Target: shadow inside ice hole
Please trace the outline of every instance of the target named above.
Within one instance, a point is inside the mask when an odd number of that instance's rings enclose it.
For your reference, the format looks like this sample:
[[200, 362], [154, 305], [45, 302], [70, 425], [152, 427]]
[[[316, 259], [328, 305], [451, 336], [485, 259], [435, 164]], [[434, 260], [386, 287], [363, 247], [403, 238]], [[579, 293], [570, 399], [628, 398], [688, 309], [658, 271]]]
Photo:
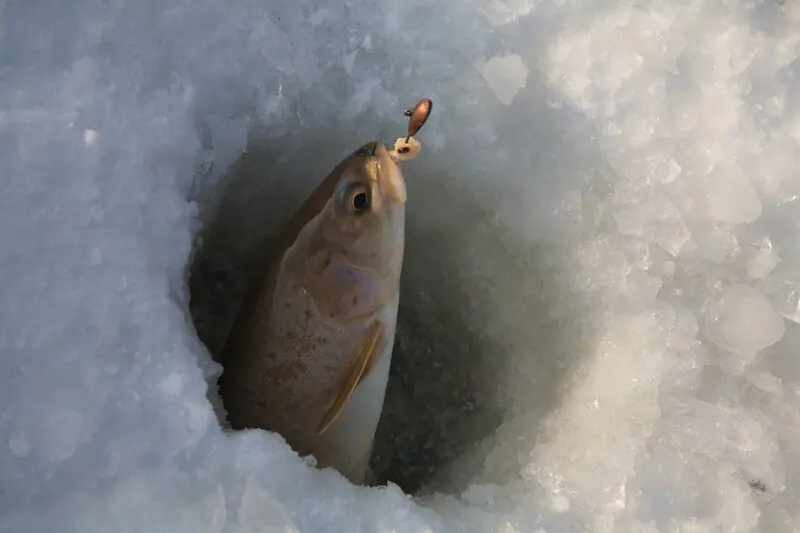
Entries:
[[[387, 395], [377, 433], [371, 465], [379, 485], [391, 480], [409, 493], [460, 493], [479, 477], [500, 484], [515, 475], [516, 457], [504, 464], [486, 465], [501, 425], [523, 412], [529, 425], [521, 436], [529, 450], [540, 420], [558, 404], [562, 380], [582, 351], [591, 329], [585, 316], [588, 303], [578, 295], [565, 293], [564, 270], [559, 254], [558, 222], [529, 212], [551, 212], [568, 188], [584, 186], [595, 196], [607, 194], [605, 177], [611, 171], [592, 144], [571, 137], [585, 126], [570, 110], [550, 108], [539, 95], [532, 92], [519, 95], [517, 105], [536, 116], [536, 122], [511, 106], [495, 124], [496, 141], [483, 152], [454, 146], [408, 167], [409, 211], [397, 335]], [[542, 221], [523, 229], [513, 221]]]
[[[496, 142], [484, 154], [452, 142], [442, 153], [425, 152], [404, 167], [408, 189], [406, 246], [395, 347], [384, 409], [377, 431], [371, 464], [374, 484], [395, 483], [408, 493], [417, 493], [422, 488], [452, 491], [480, 472], [489, 449], [480, 445], [497, 431], [516, 390], [508, 390], [510, 380], [524, 378], [524, 387], [536, 390], [532, 424], [556, 405], [558, 386], [576, 342], [575, 321], [563, 315], [552, 319], [544, 294], [552, 292], [562, 274], [546, 245], [536, 244], [500, 223], [498, 212], [543, 209], [562, 196], [577, 166], [592, 164], [593, 152], [570, 136], [570, 128], [556, 128], [570, 113], [548, 107], [533, 93], [521, 95], [517, 104], [535, 110], [536, 121], [512, 108], [500, 110]], [[191, 313], [200, 338], [216, 361], [245, 291], [264, 259], [272, 241], [293, 212], [344, 155], [370, 139], [362, 133], [337, 124], [337, 135], [317, 135], [307, 130], [273, 140], [254, 128], [245, 151], [218, 184], [198, 196], [204, 226], [190, 270]], [[211, 384], [208, 397], [225, 427], [215, 386]], [[388, 134], [376, 137], [388, 143], [395, 138]], [[377, 131], [397, 131], [395, 123]], [[454, 123], [451, 130], [469, 129]]]

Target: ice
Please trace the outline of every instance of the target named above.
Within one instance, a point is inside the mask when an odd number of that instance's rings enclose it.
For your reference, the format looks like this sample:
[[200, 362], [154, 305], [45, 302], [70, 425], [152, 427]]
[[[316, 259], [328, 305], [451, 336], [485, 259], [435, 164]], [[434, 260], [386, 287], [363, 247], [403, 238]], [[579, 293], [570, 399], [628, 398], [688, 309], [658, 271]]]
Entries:
[[672, 444], [685, 453], [716, 457], [725, 457], [727, 464], [735, 468], [749, 479], [756, 479], [773, 490], [783, 490], [782, 470], [777, 470], [781, 465], [775, 464], [778, 447], [775, 436], [758, 420], [743, 410], [732, 409], [695, 400], [675, 401], [670, 405], [665, 405], [663, 412], [665, 426]]
[[752, 360], [761, 350], [778, 342], [783, 336], [785, 330], [784, 319], [776, 313], [769, 301], [763, 294], [755, 289], [743, 284], [736, 284], [726, 287], [717, 300], [709, 308], [705, 325], [705, 333], [713, 342], [722, 348], [729, 350], [748, 360]]
[[489, 0], [482, 8], [484, 14], [489, 22], [493, 25], [500, 26], [512, 23], [529, 14], [533, 7], [528, 0]]
[[784, 264], [778, 266], [765, 281], [765, 294], [782, 316], [796, 323], [800, 323], [800, 273], [795, 265], [789, 266]]
[[[0, 532], [411, 532], [552, 533], [588, 531], [791, 533], [800, 530], [800, 247], [798, 243], [800, 184], [800, 9], [795, 1], [713, 2], [469, 0], [437, 2], [207, 1], [11, 1], [0, 7], [0, 523]], [[407, 242], [395, 357], [371, 466], [376, 486], [357, 486], [293, 453], [280, 436], [263, 431], [229, 432], [221, 428], [215, 383], [221, 369], [214, 360], [246, 285], [280, 225], [342, 156], [373, 137], [390, 143], [405, 131], [403, 111], [425, 96], [434, 100], [434, 113], [419, 135], [423, 152], [405, 167], [409, 190]]]
[[481, 74], [497, 99], [506, 106], [510, 106], [518, 92], [526, 86], [529, 70], [520, 56], [516, 54], [493, 57], [480, 66]]
[[689, 240], [690, 233], [680, 212], [674, 204], [667, 199], [654, 199], [650, 201], [638, 203], [630, 207], [619, 209], [614, 215], [617, 223], [618, 231], [624, 235], [636, 236], [646, 241], [658, 244], [672, 255], [677, 255], [685, 242]]
[[[781, 258], [773, 251], [771, 242], [769, 238], [763, 238], [750, 247], [749, 252], [745, 260], [745, 267], [749, 276], [755, 279], [763, 279], [768, 278], [773, 271], [781, 262]], [[765, 294], [770, 298], [770, 292], [768, 289]]]
[[722, 163], [716, 166], [709, 174], [705, 183], [705, 198], [706, 206], [705, 210], [712, 219], [730, 223], [749, 223], [757, 219], [761, 214], [762, 206], [758, 195], [741, 169], [734, 165]]

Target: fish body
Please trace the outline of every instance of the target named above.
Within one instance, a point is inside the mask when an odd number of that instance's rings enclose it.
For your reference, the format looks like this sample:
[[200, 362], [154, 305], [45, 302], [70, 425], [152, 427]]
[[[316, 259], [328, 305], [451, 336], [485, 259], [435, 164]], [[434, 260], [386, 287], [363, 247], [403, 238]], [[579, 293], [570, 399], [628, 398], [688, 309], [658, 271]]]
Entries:
[[344, 159], [313, 192], [284, 229], [263, 271], [248, 292], [222, 354], [223, 372], [217, 385], [232, 429], [259, 428], [279, 433], [298, 454], [315, 456], [318, 467], [333, 467], [355, 483], [364, 482], [386, 390], [396, 324], [405, 236], [405, 182], [396, 158], [381, 144], [372, 141]]

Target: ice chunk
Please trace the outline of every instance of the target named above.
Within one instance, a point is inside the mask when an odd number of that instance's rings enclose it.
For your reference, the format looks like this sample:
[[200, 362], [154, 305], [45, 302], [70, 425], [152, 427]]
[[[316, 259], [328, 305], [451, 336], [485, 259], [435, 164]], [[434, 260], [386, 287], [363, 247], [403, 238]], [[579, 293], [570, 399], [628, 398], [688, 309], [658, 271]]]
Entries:
[[620, 233], [638, 237], [661, 246], [672, 255], [678, 255], [683, 245], [690, 239], [690, 233], [677, 207], [668, 199], [662, 198], [636, 204], [630, 207], [617, 210], [614, 215]]
[[704, 332], [715, 344], [740, 356], [747, 361], [751, 361], [763, 349], [776, 343], [783, 337], [785, 326], [783, 318], [777, 314], [767, 298], [754, 288], [743, 284], [734, 284], [725, 288], [717, 300], [708, 308], [705, 321]]
[[777, 491], [783, 487], [783, 471], [778, 456], [779, 448], [774, 435], [761, 423], [755, 414], [711, 404], [697, 400], [687, 398], [682, 400], [671, 399], [662, 407], [664, 414], [664, 426], [669, 432], [671, 439], [681, 450], [704, 454], [712, 458], [724, 458], [727, 463], [735, 466], [749, 476], [756, 478]]
[[624, 293], [627, 300], [634, 306], [646, 307], [647, 303], [655, 300], [662, 284], [661, 280], [647, 275], [640, 272], [633, 272], [628, 277]]
[[780, 396], [782, 392], [781, 380], [775, 376], [768, 372], [760, 369], [756, 369], [751, 367], [746, 370], [744, 374], [748, 381], [763, 391], [773, 395]]
[[732, 223], [746, 223], [753, 222], [761, 216], [762, 206], [760, 198], [747, 176], [740, 167], [732, 163], [727, 162], [716, 165], [709, 173], [704, 183], [704, 195], [706, 214], [711, 218], [718, 221]]
[[273, 531], [283, 533], [299, 533], [298, 529], [286, 513], [282, 504], [278, 501], [257, 482], [250, 476], [246, 482], [237, 516], [241, 531], [256, 533], [260, 531]]
[[702, 225], [694, 229], [690, 246], [692, 255], [717, 264], [731, 263], [737, 260], [741, 251], [741, 247], [736, 234], [732, 232], [728, 224], [712, 221], [706, 221]]
[[765, 282], [765, 294], [775, 307], [775, 308], [783, 317], [796, 323], [800, 323], [800, 270], [795, 267], [784, 264], [779, 266]]
[[[778, 266], [781, 261], [780, 257], [773, 249], [767, 238], [761, 246], [747, 254], [745, 261], [745, 267], [749, 276], [756, 279], [766, 279], [774, 269]], [[782, 305], [776, 305], [776, 309], [781, 309]], [[769, 298], [769, 288], [767, 294]]]
[[489, 22], [493, 25], [500, 26], [512, 23], [529, 14], [532, 10], [532, 6], [530, 0], [488, 0], [483, 8], [483, 12]]
[[480, 72], [487, 84], [499, 101], [506, 106], [510, 106], [519, 91], [527, 85], [527, 79], [529, 75], [529, 69], [520, 56], [515, 53], [502, 56], [495, 56], [479, 66]]
[[88, 129], [84, 131], [83, 139], [87, 147], [93, 146], [97, 143], [98, 137], [98, 133], [92, 129]]
[[571, 283], [573, 288], [580, 291], [622, 287], [632, 269], [624, 251], [617, 249], [613, 240], [609, 238], [600, 238], [583, 243], [573, 251], [574, 256], [579, 262], [580, 268], [576, 269], [571, 278]]

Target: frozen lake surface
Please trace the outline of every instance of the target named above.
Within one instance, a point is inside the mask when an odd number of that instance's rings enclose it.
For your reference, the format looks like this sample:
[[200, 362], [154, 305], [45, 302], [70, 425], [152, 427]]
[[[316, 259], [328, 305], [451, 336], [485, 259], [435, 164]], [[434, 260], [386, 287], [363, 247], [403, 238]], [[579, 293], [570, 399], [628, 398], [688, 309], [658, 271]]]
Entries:
[[[464, 0], [385, 2], [114, 0], [9, 0], [0, 5], [0, 466], [0, 532], [77, 532], [481, 532], [791, 533], [800, 530], [800, 65], [800, 3], [789, 1], [604, 1]], [[405, 168], [408, 185], [408, 236], [396, 351], [372, 466], [384, 488], [354, 487], [336, 472], [312, 469], [276, 435], [264, 432], [222, 433], [209, 391], [221, 369], [212, 360], [264, 243], [342, 156], [375, 137], [391, 143], [406, 130], [403, 110], [425, 96], [434, 99], [434, 113], [419, 136], [424, 151]]]

